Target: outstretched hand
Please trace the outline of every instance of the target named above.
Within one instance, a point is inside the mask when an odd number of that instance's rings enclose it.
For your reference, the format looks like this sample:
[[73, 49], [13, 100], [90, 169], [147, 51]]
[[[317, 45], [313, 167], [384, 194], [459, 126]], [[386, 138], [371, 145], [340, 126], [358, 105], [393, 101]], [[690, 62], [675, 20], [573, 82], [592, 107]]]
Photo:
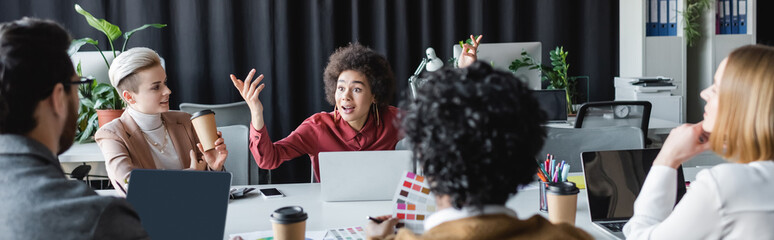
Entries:
[[394, 231], [395, 227], [398, 223], [398, 219], [393, 217], [390, 215], [381, 216], [374, 218], [383, 222], [377, 223], [373, 221], [369, 221], [366, 227], [366, 235], [370, 237], [379, 237], [383, 238], [395, 232]]
[[197, 143], [197, 148], [198, 146], [199, 151], [203, 153], [204, 162], [213, 170], [217, 171], [221, 171], [226, 159], [228, 155], [228, 151], [226, 147], [224, 139], [222, 137], [222, 132], [218, 131], [217, 134], [219, 136], [214, 143], [215, 148], [205, 152], [201, 143]]
[[230, 77], [236, 89], [238, 90], [250, 109], [252, 118], [252, 125], [256, 130], [260, 130], [264, 126], [263, 115], [263, 107], [259, 97], [260, 92], [265, 88], [265, 84], [260, 84], [264, 77], [263, 73], [253, 80], [256, 70], [252, 69], [246, 77], [244, 81], [237, 79], [235, 75], [231, 73]]
[[472, 45], [466, 43], [462, 46], [462, 50], [458, 58], [457, 64], [458, 68], [462, 68], [466, 67], [470, 65], [477, 60], [477, 48], [483, 35], [479, 35], [477, 39], [472, 35], [469, 36], [472, 41]]

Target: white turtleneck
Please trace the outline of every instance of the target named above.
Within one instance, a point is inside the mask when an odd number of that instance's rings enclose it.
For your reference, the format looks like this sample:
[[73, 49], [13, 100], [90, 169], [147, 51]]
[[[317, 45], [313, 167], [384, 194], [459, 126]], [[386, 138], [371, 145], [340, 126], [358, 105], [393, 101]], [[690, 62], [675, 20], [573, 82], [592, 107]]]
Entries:
[[127, 107], [126, 110], [140, 128], [143, 133], [144, 137], [150, 148], [155, 165], [158, 169], [177, 170], [183, 169], [182, 161], [179, 159], [169, 134], [168, 133], [160, 114], [146, 114], [133, 109], [132, 107]]

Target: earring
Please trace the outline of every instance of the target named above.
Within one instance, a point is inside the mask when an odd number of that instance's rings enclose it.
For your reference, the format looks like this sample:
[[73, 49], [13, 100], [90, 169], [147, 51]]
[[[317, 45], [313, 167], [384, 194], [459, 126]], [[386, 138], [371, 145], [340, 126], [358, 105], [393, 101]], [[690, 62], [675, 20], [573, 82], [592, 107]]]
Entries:
[[335, 105], [334, 108], [333, 112], [334, 116], [334, 120], [337, 120], [337, 116], [338, 118], [337, 114], [338, 110], [337, 112], [337, 105]]
[[374, 103], [376, 102], [372, 103], [372, 108], [376, 116], [376, 123], [378, 127], [380, 124], [380, 120], [378, 107], [376, 103]]

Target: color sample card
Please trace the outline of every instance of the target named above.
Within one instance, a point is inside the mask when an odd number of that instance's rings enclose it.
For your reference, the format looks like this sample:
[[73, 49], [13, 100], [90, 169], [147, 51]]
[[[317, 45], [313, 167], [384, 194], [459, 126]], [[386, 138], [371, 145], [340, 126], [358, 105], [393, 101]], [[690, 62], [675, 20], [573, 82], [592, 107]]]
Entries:
[[399, 186], [393, 199], [395, 203], [395, 207], [392, 215], [400, 220], [400, 222], [404, 223], [405, 227], [417, 234], [422, 234], [424, 231], [424, 222], [432, 213], [436, 211], [435, 198], [430, 191], [428, 183], [424, 177], [410, 172], [405, 172], [399, 183]]
[[[229, 239], [233, 239], [234, 237], [238, 236], [245, 240], [274, 240], [273, 231], [269, 230], [270, 231], [259, 231], [243, 233], [233, 234], [229, 234]], [[317, 240], [324, 239], [326, 235], [326, 231], [307, 231], [305, 234], [305, 240]]]
[[348, 228], [329, 229], [324, 239], [327, 240], [366, 240], [366, 235], [364, 229], [361, 227], [346, 227]]

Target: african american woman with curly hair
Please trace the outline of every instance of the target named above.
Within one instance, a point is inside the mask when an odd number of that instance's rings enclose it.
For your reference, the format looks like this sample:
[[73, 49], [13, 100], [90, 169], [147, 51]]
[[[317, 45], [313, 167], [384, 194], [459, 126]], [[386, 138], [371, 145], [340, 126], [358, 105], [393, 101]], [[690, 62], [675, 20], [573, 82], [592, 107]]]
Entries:
[[315, 179], [319, 182], [318, 152], [334, 151], [393, 150], [402, 135], [394, 123], [399, 109], [389, 105], [395, 92], [395, 78], [388, 61], [381, 55], [369, 48], [357, 43], [352, 43], [345, 47], [339, 48], [331, 55], [323, 76], [327, 101], [334, 106], [333, 111], [317, 113], [306, 119], [298, 128], [285, 138], [273, 143], [264, 124], [263, 107], [258, 95], [266, 87], [261, 82], [265, 76], [261, 75], [254, 79], [255, 69], [251, 70], [244, 81], [236, 78], [232, 73], [230, 77], [235, 86], [248, 104], [252, 115], [249, 147], [259, 167], [266, 169], [274, 169], [280, 166], [283, 162], [305, 154], [310, 156], [315, 174]]

